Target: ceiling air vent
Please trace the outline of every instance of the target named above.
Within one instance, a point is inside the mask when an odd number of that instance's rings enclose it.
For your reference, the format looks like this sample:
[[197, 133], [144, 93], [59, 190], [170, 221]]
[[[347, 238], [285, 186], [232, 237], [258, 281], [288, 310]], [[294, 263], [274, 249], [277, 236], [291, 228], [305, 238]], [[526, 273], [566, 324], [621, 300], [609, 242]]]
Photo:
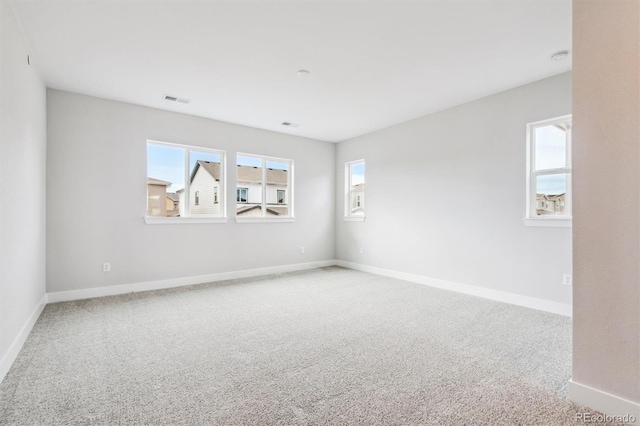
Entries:
[[281, 125], [294, 128], [300, 127], [300, 124], [288, 122], [282, 122]]
[[184, 98], [179, 98], [174, 96], [166, 95], [167, 94], [163, 95], [163, 99], [167, 101], [183, 103], [183, 104], [187, 104], [190, 102], [189, 100]]

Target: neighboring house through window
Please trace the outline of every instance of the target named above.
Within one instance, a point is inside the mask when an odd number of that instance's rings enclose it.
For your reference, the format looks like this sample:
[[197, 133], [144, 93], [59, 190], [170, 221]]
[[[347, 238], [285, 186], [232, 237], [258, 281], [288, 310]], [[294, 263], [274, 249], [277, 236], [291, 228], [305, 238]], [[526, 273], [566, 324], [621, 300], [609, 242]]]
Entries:
[[[224, 197], [220, 196], [224, 190], [224, 151], [153, 141], [147, 141], [147, 217], [203, 217], [220, 218], [225, 216], [225, 210], [223, 204]], [[164, 207], [160, 205], [158, 200], [162, 200]]]
[[526, 225], [559, 226], [570, 226], [571, 212], [571, 178], [572, 174], [571, 163], [571, 115], [527, 124], [527, 210], [525, 220]]
[[276, 218], [293, 218], [293, 197], [292, 193], [293, 181], [293, 160], [238, 153], [236, 170], [237, 186], [237, 200], [236, 217], [241, 218], [246, 217], [271, 219]]
[[364, 208], [365, 174], [365, 160], [359, 160], [345, 163], [345, 219], [363, 220], [365, 216]]

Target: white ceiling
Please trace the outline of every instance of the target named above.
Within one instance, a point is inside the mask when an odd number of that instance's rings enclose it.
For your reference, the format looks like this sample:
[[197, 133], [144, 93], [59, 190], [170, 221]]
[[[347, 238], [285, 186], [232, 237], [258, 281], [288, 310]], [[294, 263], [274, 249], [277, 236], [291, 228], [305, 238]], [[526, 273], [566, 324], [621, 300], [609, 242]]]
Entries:
[[[337, 142], [572, 69], [571, 61], [551, 62], [551, 54], [571, 47], [571, 0], [473, 0], [375, 1], [357, 0], [163, 1], [99, 1], [12, 0], [44, 79], [49, 87], [323, 140]], [[192, 100], [186, 105], [161, 100], [164, 93]], [[280, 124], [285, 121], [302, 124], [299, 128], [286, 128]], [[312, 72], [306, 79], [295, 75], [302, 68]]]

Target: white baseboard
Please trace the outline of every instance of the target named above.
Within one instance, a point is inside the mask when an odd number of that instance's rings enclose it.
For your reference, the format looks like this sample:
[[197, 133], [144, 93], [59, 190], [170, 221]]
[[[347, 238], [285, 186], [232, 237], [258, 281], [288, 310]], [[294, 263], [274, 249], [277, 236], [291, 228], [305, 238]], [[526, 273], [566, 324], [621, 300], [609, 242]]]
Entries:
[[[568, 389], [569, 391], [569, 400], [581, 405], [588, 407], [607, 415], [612, 416], [627, 416], [627, 418], [615, 423], [625, 423], [636, 424], [640, 423], [640, 403], [633, 402], [594, 388], [570, 380]], [[632, 415], [636, 420], [631, 419]]]
[[227, 272], [171, 279], [91, 288], [77, 290], [47, 293], [48, 302], [52, 303], [123, 294], [129, 293], [163, 289], [220, 281], [258, 276], [272, 274], [298, 271], [336, 265], [336, 260], [321, 261], [251, 269]]
[[13, 364], [24, 344], [32, 329], [46, 305], [47, 301], [46, 293], [44, 294], [36, 307], [12, 343], [7, 351], [0, 360], [0, 383], [1, 383]]
[[459, 283], [391, 270], [339, 260], [337, 260], [337, 265], [343, 267], [398, 279], [408, 281], [425, 285], [493, 300], [557, 314], [572, 317], [572, 305], [525, 296]]

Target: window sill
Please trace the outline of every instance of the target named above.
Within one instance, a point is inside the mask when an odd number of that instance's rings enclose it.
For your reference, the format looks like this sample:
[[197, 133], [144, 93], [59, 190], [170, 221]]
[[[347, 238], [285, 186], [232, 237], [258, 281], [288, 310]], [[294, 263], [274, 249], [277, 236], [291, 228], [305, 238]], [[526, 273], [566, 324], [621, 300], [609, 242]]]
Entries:
[[228, 219], [225, 217], [153, 217], [145, 216], [144, 219], [146, 224], [197, 224], [220, 223], [227, 223]]
[[344, 216], [344, 221], [360, 222], [364, 222], [366, 218], [366, 216]]
[[239, 223], [288, 223], [295, 222], [295, 217], [281, 217], [283, 218], [275, 217], [240, 217], [236, 216], [236, 222]]
[[525, 226], [544, 227], [572, 227], [572, 218], [524, 218], [523, 221]]

